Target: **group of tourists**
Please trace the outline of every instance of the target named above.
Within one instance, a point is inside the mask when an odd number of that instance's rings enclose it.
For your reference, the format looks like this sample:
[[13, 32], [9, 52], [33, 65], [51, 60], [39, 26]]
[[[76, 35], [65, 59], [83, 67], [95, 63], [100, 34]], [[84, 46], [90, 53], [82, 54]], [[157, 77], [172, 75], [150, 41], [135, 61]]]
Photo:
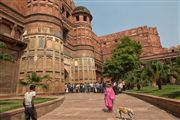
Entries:
[[65, 84], [65, 92], [68, 93], [88, 93], [92, 92], [97, 93], [104, 93], [105, 83], [101, 83], [95, 82], [97, 83], [86, 83], [82, 84], [84, 83], [76, 84], [69, 84], [71, 83]]
[[103, 83], [105, 82], [100, 83], [96, 82], [97, 83], [87, 83], [73, 84], [67, 83], [69, 84], [65, 84], [65, 92], [68, 93], [88, 93], [92, 92], [97, 93], [104, 93], [104, 96], [105, 104], [107, 108], [106, 112], [112, 112], [113, 108], [114, 101], [115, 99], [115, 95], [117, 95], [117, 94], [122, 92], [124, 90], [125, 86], [125, 85], [124, 81], [120, 80], [118, 83], [116, 82], [113, 83], [109, 81], [110, 82]]
[[[123, 81], [121, 81], [117, 84], [118, 83], [114, 83], [112, 84], [111, 82], [101, 83], [96, 83], [74, 84], [65, 84], [65, 91], [68, 93], [87, 93], [91, 92], [98, 93], [104, 93], [104, 98], [106, 107], [108, 112], [111, 112], [113, 108], [114, 98], [115, 100], [115, 94], [116, 94], [122, 91], [123, 89], [124, 84]], [[35, 87], [36, 87], [35, 85], [31, 85], [29, 88], [29, 91], [25, 93], [24, 98], [23, 105], [25, 108], [25, 120], [30, 120], [30, 117], [33, 120], [37, 120], [37, 114], [34, 105], [34, 101], [36, 94]]]
[[[65, 92], [68, 93], [87, 93], [91, 92], [98, 93], [104, 93], [105, 88], [107, 84], [108, 83], [101, 82], [103, 83], [99, 83], [97, 82], [95, 83], [80, 83], [72, 84], [68, 83], [68, 85], [66, 82], [65, 87]], [[121, 93], [124, 87], [125, 87], [125, 83], [122, 81], [121, 81], [117, 83], [115, 82], [112, 84], [114, 92], [115, 92], [115, 94]]]

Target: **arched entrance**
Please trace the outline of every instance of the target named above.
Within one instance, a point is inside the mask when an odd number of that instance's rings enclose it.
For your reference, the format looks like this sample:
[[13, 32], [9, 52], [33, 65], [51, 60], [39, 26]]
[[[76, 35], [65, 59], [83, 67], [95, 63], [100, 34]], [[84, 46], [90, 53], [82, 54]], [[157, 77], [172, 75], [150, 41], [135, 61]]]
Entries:
[[69, 83], [69, 74], [67, 70], [65, 68], [64, 71], [64, 77], [65, 83]]

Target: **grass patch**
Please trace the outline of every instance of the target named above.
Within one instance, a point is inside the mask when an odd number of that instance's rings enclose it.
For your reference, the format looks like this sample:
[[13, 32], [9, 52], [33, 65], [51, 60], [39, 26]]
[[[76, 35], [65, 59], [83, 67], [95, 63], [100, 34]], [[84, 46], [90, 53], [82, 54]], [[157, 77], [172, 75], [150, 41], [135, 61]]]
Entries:
[[[10, 110], [18, 108], [23, 107], [22, 102], [23, 104], [23, 100], [21, 99], [9, 99], [5, 100], [0, 100], [0, 113]], [[36, 103], [34, 104], [37, 104], [45, 102], [56, 99], [57, 98], [36, 98], [34, 102]]]
[[156, 96], [164, 97], [167, 98], [176, 99], [180, 100], [180, 85], [166, 85], [162, 86], [162, 89], [160, 90], [157, 88], [150, 86], [145, 87], [141, 88], [142, 89], [138, 91], [137, 89], [129, 90], [129, 92], [133, 92], [140, 93], [148, 94]]

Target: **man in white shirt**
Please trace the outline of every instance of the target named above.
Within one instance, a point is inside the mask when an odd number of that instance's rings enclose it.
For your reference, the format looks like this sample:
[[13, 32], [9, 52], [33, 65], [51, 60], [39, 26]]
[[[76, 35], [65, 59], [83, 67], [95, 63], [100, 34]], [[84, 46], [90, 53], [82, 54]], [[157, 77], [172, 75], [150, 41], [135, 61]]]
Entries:
[[25, 107], [25, 120], [30, 120], [31, 117], [32, 119], [33, 120], [37, 120], [37, 115], [34, 105], [34, 100], [36, 95], [35, 88], [37, 86], [33, 85], [30, 85], [30, 91], [26, 92], [24, 96], [23, 106]]

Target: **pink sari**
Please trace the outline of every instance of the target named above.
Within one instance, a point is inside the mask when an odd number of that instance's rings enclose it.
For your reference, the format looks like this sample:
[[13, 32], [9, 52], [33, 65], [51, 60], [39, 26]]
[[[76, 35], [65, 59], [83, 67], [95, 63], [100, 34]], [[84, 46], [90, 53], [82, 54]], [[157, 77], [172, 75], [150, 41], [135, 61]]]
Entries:
[[112, 111], [113, 105], [113, 101], [115, 98], [115, 94], [113, 89], [111, 88], [113, 87], [108, 87], [110, 88], [106, 88], [105, 91], [105, 104], [109, 111]]

